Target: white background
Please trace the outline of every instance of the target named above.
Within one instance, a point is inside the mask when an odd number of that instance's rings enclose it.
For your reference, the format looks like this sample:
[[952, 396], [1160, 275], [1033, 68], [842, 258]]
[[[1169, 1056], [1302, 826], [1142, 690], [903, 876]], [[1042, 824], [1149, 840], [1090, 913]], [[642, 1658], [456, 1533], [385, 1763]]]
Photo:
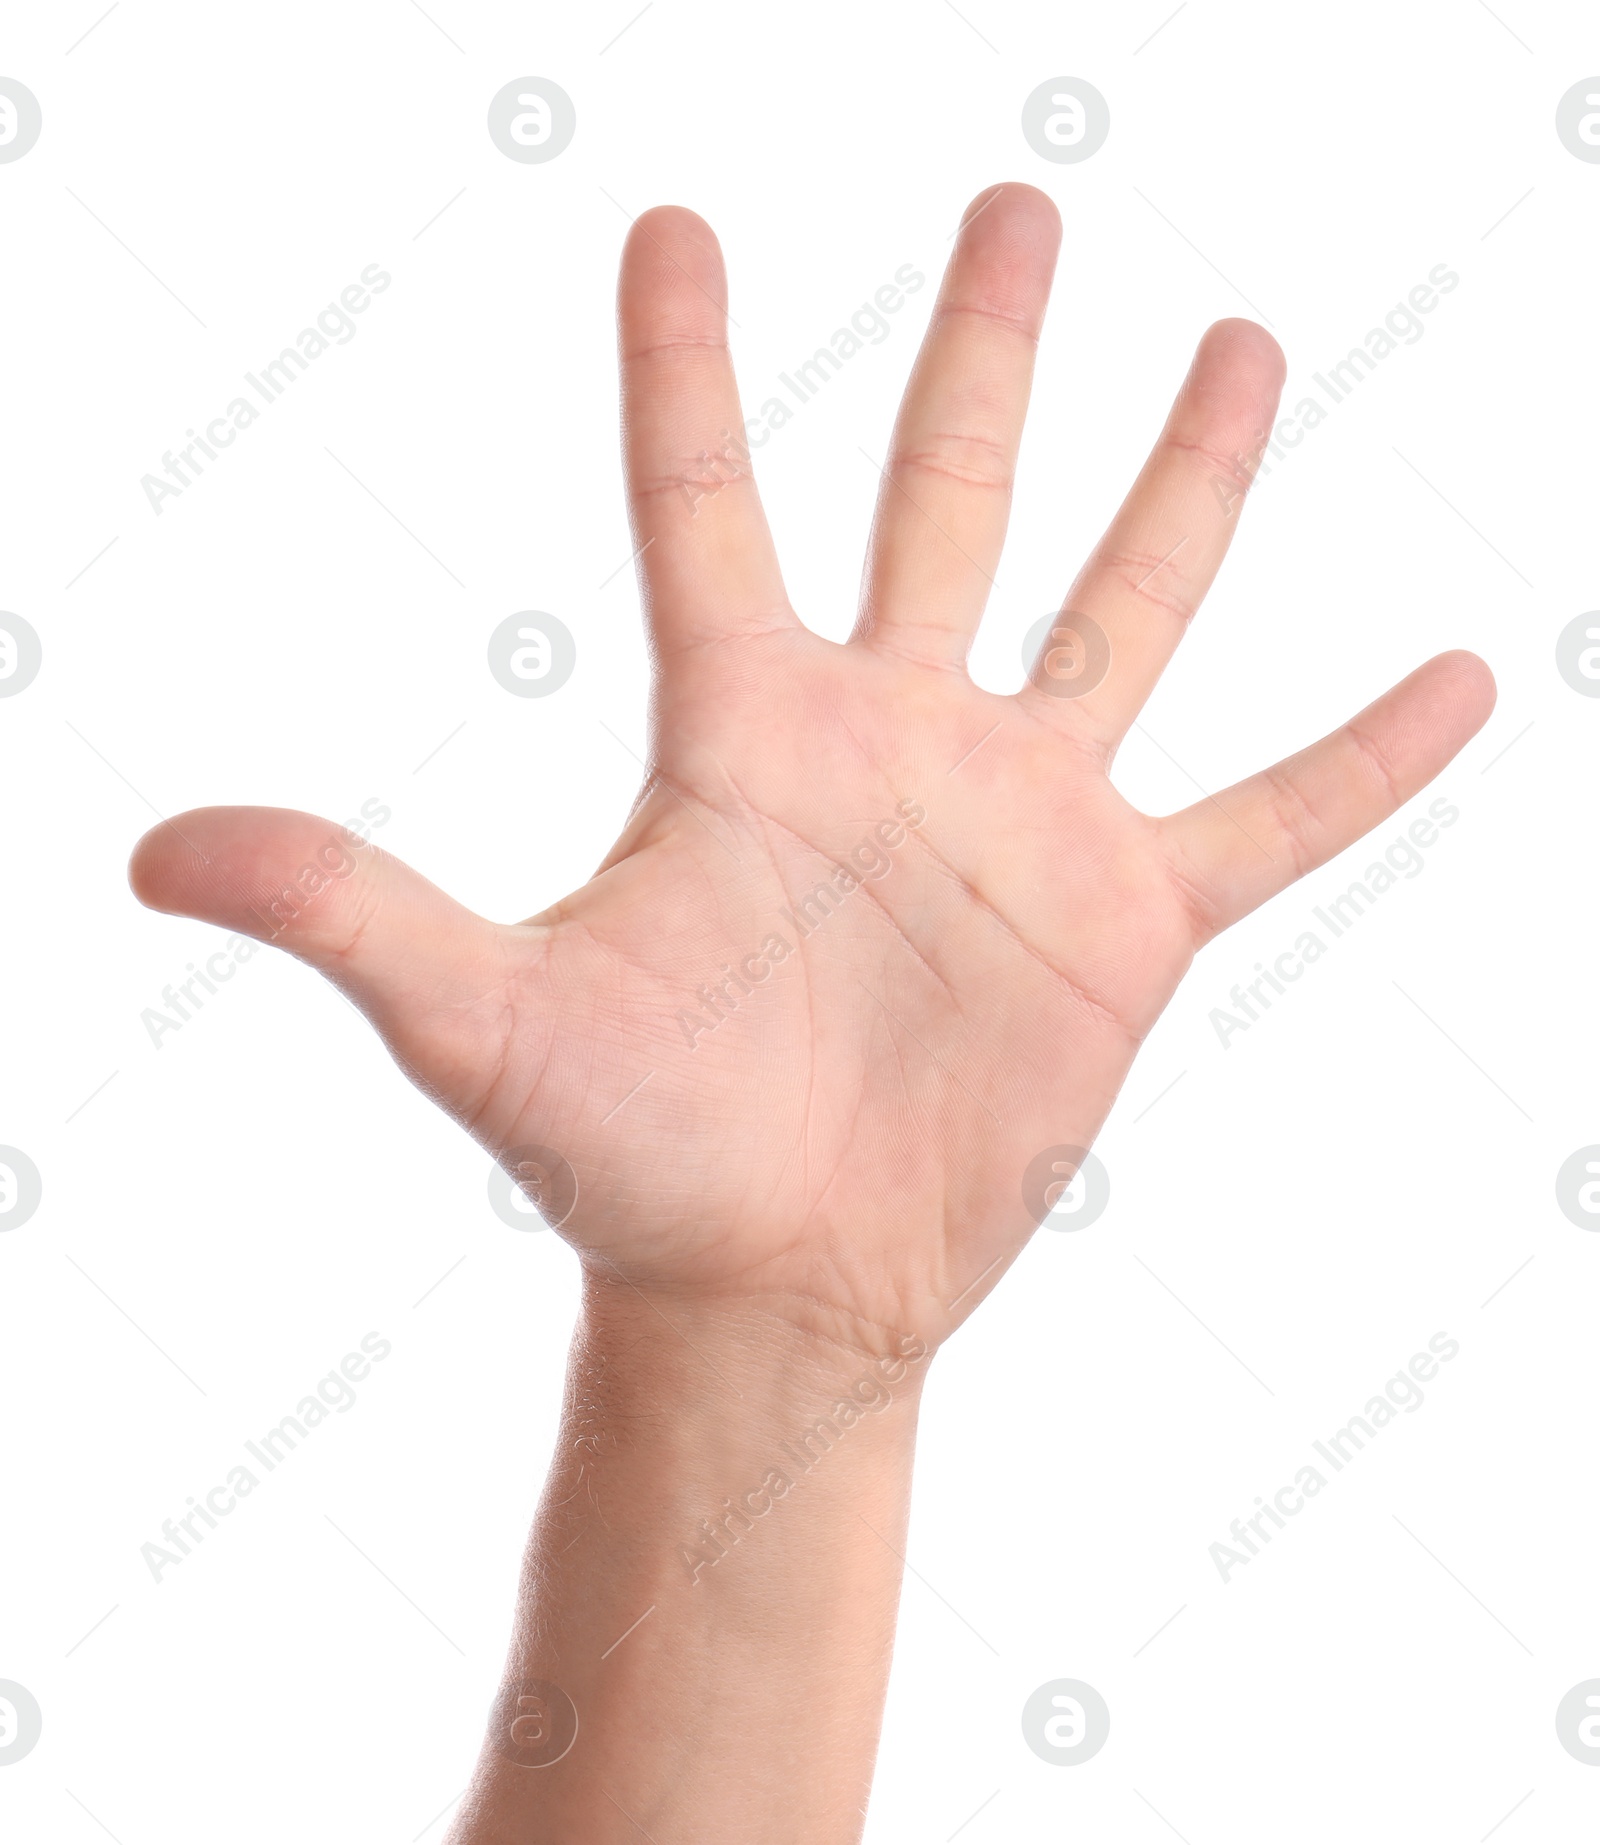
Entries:
[[[1600, 1779], [1556, 1744], [1557, 1699], [1600, 1669], [1594, 1456], [1600, 1245], [1556, 1209], [1555, 1169], [1600, 1132], [1593, 1074], [1596, 702], [1556, 675], [1555, 634], [1595, 605], [1597, 167], [1557, 141], [1556, 100], [1600, 67], [1593, 10], [1535, 0], [1184, 5], [874, 4], [521, 7], [484, 0], [281, 0], [272, 9], [124, 0], [69, 53], [100, 5], [42, 2], [8, 18], [2, 68], [40, 97], [45, 133], [1, 178], [0, 601], [43, 635], [44, 672], [0, 713], [6, 971], [0, 1133], [42, 1169], [44, 1206], [0, 1243], [1, 1670], [42, 1704], [44, 1740], [0, 1778], [0, 1829], [17, 1841], [438, 1840], [470, 1766], [502, 1658], [517, 1562], [553, 1436], [576, 1263], [555, 1236], [510, 1232], [487, 1208], [485, 1156], [404, 1082], [356, 1013], [302, 967], [266, 951], [157, 1051], [139, 1017], [219, 935], [141, 911], [124, 887], [126, 853], [158, 811], [255, 800], [346, 818], [370, 798], [393, 809], [380, 840], [484, 914], [524, 917], [588, 877], [628, 808], [643, 733], [646, 681], [618, 467], [611, 291], [627, 214], [670, 199], [712, 220], [732, 269], [735, 351], [751, 408], [908, 261], [931, 283], [759, 456], [796, 607], [842, 638], [893, 407], [963, 204], [996, 178], [1044, 186], [1067, 224], [1006, 557], [972, 670], [994, 690], [1020, 683], [1019, 639], [1063, 588], [1135, 471], [1202, 328], [1219, 315], [1265, 316], [1288, 353], [1290, 405], [1440, 262], [1462, 282], [1259, 489], [1219, 586], [1118, 764], [1129, 797], [1164, 812], [1321, 734], [1427, 655], [1460, 644], [1486, 656], [1502, 688], [1496, 716], [1437, 784], [1461, 820], [1269, 1015], [1223, 1050], [1207, 1015], [1376, 855], [1361, 846], [1208, 949], [1144, 1051], [1100, 1145], [1114, 1193], [1091, 1230], [1041, 1236], [931, 1373], [899, 1649], [868, 1838], [987, 1841], [1484, 1838], [1512, 1845], [1592, 1832]], [[139, 1550], [372, 1329], [394, 1345], [359, 1393], [158, 1587]], [[1225, 1587], [1207, 1551], [1441, 1329], [1462, 1345], [1427, 1394]], [[139, 480], [375, 261], [394, 285], [193, 487], [154, 515]], [[488, 631], [522, 608], [556, 611], [577, 635], [578, 671], [556, 698], [512, 699], [485, 669]], [[1047, 1767], [1022, 1742], [1023, 1699], [1058, 1676], [1094, 1683], [1113, 1712], [1109, 1745], [1081, 1769]], [[574, 97], [577, 139], [548, 166], [507, 161], [484, 131], [489, 96], [533, 73]], [[1067, 73], [1105, 92], [1113, 128], [1088, 163], [1048, 165], [1020, 136], [1024, 96]]]

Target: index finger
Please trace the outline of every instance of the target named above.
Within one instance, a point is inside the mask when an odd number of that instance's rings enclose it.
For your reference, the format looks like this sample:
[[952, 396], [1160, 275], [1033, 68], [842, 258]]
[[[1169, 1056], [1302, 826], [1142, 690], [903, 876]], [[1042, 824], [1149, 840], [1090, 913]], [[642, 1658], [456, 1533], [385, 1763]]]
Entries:
[[767, 522], [756, 490], [727, 336], [726, 277], [718, 241], [704, 220], [681, 207], [657, 207], [636, 219], [623, 251], [618, 296], [624, 463], [647, 618], [664, 659], [711, 640], [798, 624], [787, 598]]

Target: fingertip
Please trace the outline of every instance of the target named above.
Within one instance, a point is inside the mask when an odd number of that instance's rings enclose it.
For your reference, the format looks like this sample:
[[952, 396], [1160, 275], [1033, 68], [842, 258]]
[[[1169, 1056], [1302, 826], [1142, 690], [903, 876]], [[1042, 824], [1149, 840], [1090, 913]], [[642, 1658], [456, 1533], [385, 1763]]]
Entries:
[[691, 208], [676, 204], [664, 203], [648, 208], [633, 220], [629, 237], [644, 237], [658, 246], [686, 243], [720, 252], [720, 244], [709, 223]]
[[1176, 396], [1165, 433], [1168, 440], [1199, 449], [1219, 463], [1229, 477], [1246, 486], [1252, 482], [1275, 417], [1286, 374], [1284, 356], [1274, 337], [1255, 322], [1231, 317], [1210, 325], [1197, 345], [1191, 365]]
[[1435, 681], [1440, 695], [1445, 698], [1471, 722], [1467, 735], [1474, 734], [1485, 723], [1497, 704], [1498, 688], [1492, 670], [1482, 658], [1469, 650], [1457, 649], [1440, 654], [1428, 663], [1427, 670]]
[[176, 875], [183, 859], [194, 855], [185, 841], [184, 827], [195, 825], [204, 809], [171, 819], [164, 819], [141, 836], [131, 851], [127, 869], [128, 882], [133, 895], [147, 908], [169, 914], [184, 914], [180, 894], [186, 880], [180, 881]]
[[720, 243], [710, 224], [696, 212], [684, 206], [665, 204], [650, 208], [634, 220], [624, 244], [623, 266], [625, 274], [630, 267], [642, 265], [647, 269], [673, 271], [718, 295], [724, 264]]
[[634, 221], [624, 245], [618, 278], [618, 311], [624, 356], [659, 345], [725, 343], [727, 326], [727, 276], [720, 245], [707, 221], [684, 206], [664, 205], [651, 208]]
[[965, 232], [983, 217], [1004, 225], [1007, 234], [1027, 239], [1052, 252], [1060, 245], [1062, 222], [1058, 207], [1047, 193], [1027, 182], [996, 182], [985, 188], [970, 201], [961, 218], [960, 229]]
[[151, 834], [147, 832], [136, 843], [127, 863], [126, 874], [130, 890], [137, 901], [146, 908], [159, 911], [164, 908], [160, 900], [160, 887], [154, 875], [154, 864], [151, 846]]
[[187, 811], [150, 829], [135, 845], [127, 868], [131, 889], [141, 903], [157, 911], [200, 918], [253, 934], [268, 928], [262, 919], [288, 879], [308, 872], [326, 878], [360, 841], [344, 827], [296, 810], [240, 806], [214, 806]]
[[961, 222], [940, 292], [941, 307], [977, 310], [1014, 324], [1037, 339], [1056, 266], [1061, 238], [1061, 222], [1053, 200], [1032, 186], [1007, 182], [988, 188], [973, 200]]
[[1275, 395], [1281, 391], [1287, 372], [1285, 356], [1276, 338], [1257, 322], [1241, 317], [1227, 317], [1214, 322], [1203, 335], [1196, 349], [1195, 370], [1219, 368], [1231, 375], [1252, 377]]

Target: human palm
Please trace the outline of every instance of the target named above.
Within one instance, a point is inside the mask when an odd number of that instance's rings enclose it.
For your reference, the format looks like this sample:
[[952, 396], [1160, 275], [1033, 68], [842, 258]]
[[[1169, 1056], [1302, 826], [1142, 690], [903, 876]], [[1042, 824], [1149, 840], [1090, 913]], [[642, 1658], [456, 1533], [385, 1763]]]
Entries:
[[721, 256], [701, 220], [669, 207], [639, 219], [624, 256], [620, 294], [625, 450], [657, 676], [650, 772], [622, 836], [590, 884], [524, 924], [489, 924], [372, 847], [282, 927], [261, 922], [284, 876], [329, 840], [328, 823], [273, 809], [201, 809], [152, 830], [134, 854], [133, 883], [146, 903], [277, 940], [330, 975], [363, 1007], [411, 1075], [530, 1184], [589, 1263], [652, 1296], [751, 1302], [826, 1336], [873, 1346], [906, 1331], [937, 1342], [991, 1287], [1038, 1219], [1023, 1176], [1044, 1148], [1090, 1144], [1137, 1050], [1201, 943], [1410, 799], [1485, 720], [1494, 698], [1488, 670], [1470, 654], [1441, 655], [1300, 756], [1178, 814], [1156, 820], [1131, 809], [1107, 779], [1112, 757], [1220, 566], [1283, 375], [1276, 344], [1248, 321], [1211, 328], [1140, 479], [1073, 587], [1030, 680], [1015, 697], [980, 691], [962, 665], [995, 569], [1059, 226], [1043, 194], [1008, 185], [979, 196], [959, 236], [886, 462], [857, 628], [845, 646], [818, 638], [791, 611], [748, 468], [726, 339]]

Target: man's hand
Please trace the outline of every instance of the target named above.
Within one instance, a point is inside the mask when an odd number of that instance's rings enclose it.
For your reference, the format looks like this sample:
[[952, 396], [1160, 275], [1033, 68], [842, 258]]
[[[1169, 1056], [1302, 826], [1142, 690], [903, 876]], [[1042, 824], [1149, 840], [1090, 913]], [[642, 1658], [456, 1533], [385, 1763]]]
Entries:
[[[1113, 755], [1218, 570], [1283, 376], [1277, 346], [1246, 321], [1212, 328], [1139, 481], [1072, 589], [1027, 688], [1010, 698], [980, 692], [962, 667], [1006, 531], [1013, 468], [1060, 227], [1041, 193], [1004, 186], [973, 203], [893, 435], [855, 636], [843, 647], [812, 635], [791, 611], [742, 447], [715, 240], [688, 212], [647, 213], [627, 243], [620, 294], [626, 457], [657, 680], [650, 773], [624, 833], [591, 883], [524, 924], [498, 926], [469, 913], [399, 863], [300, 813], [204, 808], [153, 830], [136, 850], [131, 877], [145, 902], [280, 942], [334, 978], [367, 1012], [405, 1068], [525, 1181], [584, 1257], [587, 1275], [556, 1459], [527, 1555], [518, 1625], [476, 1777], [451, 1833], [452, 1845], [738, 1838], [770, 1845], [845, 1845], [860, 1835], [892, 1642], [923, 1359], [1003, 1273], [1046, 1207], [1022, 1182], [1042, 1148], [1087, 1146], [1198, 945], [1380, 821], [1425, 784], [1488, 716], [1493, 683], [1471, 655], [1442, 656], [1302, 755], [1177, 815], [1155, 820], [1131, 810], [1107, 779]], [[330, 863], [340, 875], [308, 898], [279, 899], [302, 865]]]
[[[279, 942], [332, 977], [365, 1010], [406, 1070], [497, 1155], [552, 1148], [576, 1175], [576, 1202], [560, 1226], [597, 1279], [622, 1279], [649, 1298], [761, 1316], [875, 1354], [908, 1333], [937, 1344], [992, 1286], [1035, 1228], [1022, 1176], [1043, 1147], [1090, 1144], [1147, 1033], [1202, 943], [1391, 814], [1434, 776], [1486, 719], [1494, 698], [1488, 669], [1467, 653], [1437, 657], [1326, 739], [1242, 784], [1164, 819], [1133, 811], [1107, 778], [1113, 756], [1221, 566], [1283, 377], [1279, 348], [1253, 323], [1225, 320], [1208, 331], [1143, 472], [1071, 591], [1030, 682], [1014, 697], [979, 691], [962, 666], [1000, 556], [1036, 346], [1060, 235], [1055, 208], [1036, 190], [1005, 185], [973, 202], [902, 405], [883, 479], [857, 629], [846, 646], [811, 634], [790, 606], [742, 445], [716, 240], [692, 213], [667, 207], [641, 217], [627, 243], [619, 289], [625, 444], [643, 592], [658, 674], [648, 778], [622, 836], [587, 886], [518, 925], [488, 923], [372, 847], [280, 930], [270, 916], [282, 885], [331, 838], [327, 823], [281, 809], [202, 808], [152, 830], [135, 851], [131, 880], [145, 903]], [[571, 1193], [558, 1165], [523, 1172], [559, 1216]]]

